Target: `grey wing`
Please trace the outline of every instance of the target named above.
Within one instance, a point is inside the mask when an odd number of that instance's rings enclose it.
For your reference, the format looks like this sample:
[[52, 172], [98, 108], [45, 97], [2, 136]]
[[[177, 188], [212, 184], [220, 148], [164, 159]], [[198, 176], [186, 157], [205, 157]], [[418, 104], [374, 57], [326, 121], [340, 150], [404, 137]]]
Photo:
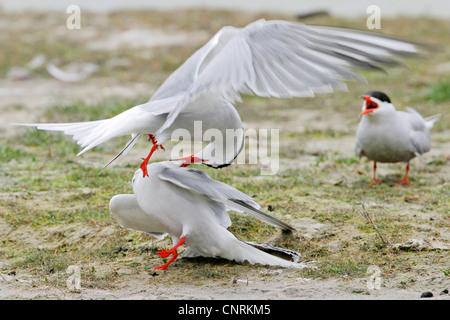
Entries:
[[406, 112], [404, 112], [400, 111], [408, 121], [413, 130], [420, 131], [424, 131], [426, 128], [425, 120], [424, 119], [417, 111], [412, 108], [408, 107], [405, 107]]
[[220, 95], [230, 101], [240, 100], [239, 93], [255, 94], [259, 96], [284, 98], [291, 97], [314, 96], [315, 93], [331, 92], [335, 89], [347, 89], [344, 80], [356, 80], [365, 81], [363, 77], [352, 71], [354, 67], [380, 70], [380, 64], [396, 64], [391, 57], [396, 54], [418, 54], [420, 46], [374, 33], [346, 29], [309, 26], [292, 22], [259, 20], [241, 29], [226, 27], [221, 29], [196, 56], [195, 64], [189, 65], [189, 71], [196, 70], [191, 85], [183, 88], [185, 95], [169, 115], [164, 125], [158, 130], [157, 135], [168, 128], [184, 107], [204, 94], [211, 93]]
[[274, 226], [282, 229], [286, 231], [294, 229], [285, 223], [261, 211], [260, 210], [260, 206], [247, 195], [236, 189], [228, 185], [210, 178], [206, 173], [201, 170], [194, 169], [174, 168], [165, 168], [160, 172], [159, 177], [160, 179], [168, 181], [178, 186], [204, 195], [210, 198], [212, 201], [221, 203], [228, 209], [244, 212], [254, 217]]
[[416, 154], [423, 154], [429, 151], [431, 146], [430, 136], [428, 127], [427, 127], [425, 119], [416, 111], [412, 108], [406, 107], [406, 112], [403, 112], [404, 118], [408, 123], [410, 130], [409, 137], [410, 135], [410, 141], [413, 149], [412, 152]]
[[169, 181], [177, 185], [197, 192], [206, 195], [216, 201], [225, 202], [229, 199], [235, 199], [243, 201], [258, 209], [261, 207], [248, 196], [240, 191], [228, 185], [211, 178], [204, 171], [190, 168], [166, 167], [160, 172], [159, 177], [164, 180]]
[[[204, 60], [206, 60], [211, 51], [217, 50], [221, 47], [217, 40], [218, 36], [217, 35], [211, 39], [202, 47], [193, 54], [177, 69], [167, 78], [154, 94], [150, 100], [151, 101], [167, 98], [184, 93], [187, 91], [198, 76], [200, 66]], [[229, 31], [230, 37], [239, 30], [235, 29]]]

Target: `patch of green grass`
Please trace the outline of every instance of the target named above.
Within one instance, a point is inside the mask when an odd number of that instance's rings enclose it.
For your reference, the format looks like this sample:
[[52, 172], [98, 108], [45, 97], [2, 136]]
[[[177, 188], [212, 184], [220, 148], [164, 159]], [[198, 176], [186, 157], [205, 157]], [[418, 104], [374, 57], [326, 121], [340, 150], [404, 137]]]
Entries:
[[[438, 54], [417, 64], [413, 59], [406, 61], [409, 68], [389, 68], [388, 73], [362, 72], [370, 84], [350, 83], [348, 92], [319, 95], [312, 99], [269, 99], [245, 95], [237, 108], [244, 122], [270, 121], [280, 129], [281, 158], [292, 160], [293, 165], [272, 176], [261, 176], [259, 166], [235, 165], [218, 170], [199, 165], [191, 166], [204, 170], [213, 178], [228, 184], [251, 196], [262, 206], [262, 210], [289, 223], [294, 223], [300, 218], [307, 218], [326, 227], [309, 239], [301, 231], [290, 237], [282, 237], [279, 230], [246, 215], [231, 213], [233, 224], [229, 230], [239, 238], [260, 243], [267, 242], [300, 252], [304, 261], [316, 261], [317, 269], [307, 269], [295, 274], [306, 274], [312, 277], [344, 277], [355, 278], [364, 275], [369, 265], [378, 265], [387, 273], [402, 273], [421, 263], [438, 268], [439, 275], [448, 277], [448, 255], [435, 251], [412, 253], [392, 250], [381, 241], [372, 224], [361, 216], [361, 202], [365, 203], [379, 231], [392, 242], [404, 241], [414, 235], [436, 235], [448, 229], [448, 192], [445, 187], [446, 155], [436, 156], [418, 171], [411, 170], [411, 186], [395, 185], [395, 179], [401, 178], [404, 168], [383, 178], [385, 183], [377, 185], [370, 184], [372, 163], [361, 162], [351, 154], [347, 155], [339, 150], [314, 153], [303, 148], [303, 143], [310, 142], [319, 144], [326, 140], [339, 142], [353, 134], [329, 129], [319, 129], [302, 121], [302, 111], [318, 110], [318, 117], [313, 121], [330, 121], [326, 115], [335, 112], [349, 118], [349, 126], [356, 125], [361, 103], [359, 95], [370, 89], [385, 91], [399, 106], [410, 105], [425, 116], [440, 112], [449, 98], [449, 81], [432, 71], [434, 64], [448, 61], [446, 54]], [[114, 262], [119, 268], [125, 266], [147, 271], [148, 265], [132, 258], [155, 257], [155, 252], [170, 245], [170, 239], [162, 244], [141, 233], [120, 229], [106, 235], [80, 238], [76, 244], [67, 244], [66, 227], [84, 225], [98, 233], [117, 224], [111, 217], [108, 208], [109, 199], [115, 194], [132, 192], [131, 179], [139, 164], [139, 159], [107, 169], [98, 175], [106, 153], [113, 153], [123, 146], [124, 140], [116, 139], [94, 149], [79, 159], [74, 156], [82, 149], [62, 132], [47, 132], [28, 127], [19, 135], [2, 139], [0, 143], [0, 222], [6, 230], [12, 229], [1, 241], [0, 256], [14, 268], [46, 276], [51, 279], [72, 264], [82, 264], [83, 286], [104, 288], [113, 285], [120, 276], [107, 264]], [[123, 82], [151, 82], [152, 87], [158, 85], [194, 51], [193, 47], [155, 48], [150, 59], [133, 50], [110, 53], [90, 53], [70, 41], [45, 41], [53, 27], [49, 25], [43, 29], [35, 28], [4, 33], [6, 52], [0, 59], [0, 75], [6, 74], [10, 67], [27, 63], [39, 48], [50, 57], [59, 57], [61, 66], [80, 56], [100, 64], [101, 70], [92, 77], [120, 77]], [[179, 12], [175, 15], [151, 12], [114, 13], [108, 16], [108, 29], [128, 30], [130, 21], [141, 27], [150, 25], [163, 28], [169, 25], [185, 30], [205, 30], [212, 33], [225, 24], [244, 25], [255, 19], [247, 15], [230, 12]], [[97, 103], [82, 102], [78, 101], [68, 104], [50, 105], [41, 113], [36, 115], [36, 122], [64, 122], [100, 120], [111, 117], [148, 99], [110, 99]], [[233, 276], [255, 271], [260, 267], [212, 259], [178, 260], [173, 267], [183, 271], [176, 285], [199, 280], [228, 280]], [[447, 24], [434, 20], [416, 19], [412, 30], [411, 19], [384, 20], [383, 31], [394, 33], [398, 31], [409, 37], [441, 42], [449, 32]], [[308, 23], [359, 27], [361, 22], [329, 17], [317, 17]], [[16, 235], [23, 228], [29, 228], [36, 237], [42, 236], [42, 249], [32, 248], [35, 244], [21, 243]], [[117, 56], [133, 61], [130, 67], [107, 71], [104, 62]], [[445, 143], [447, 124], [442, 120], [432, 132], [443, 133], [434, 142]], [[305, 135], [285, 125], [294, 116], [306, 130]], [[157, 279], [170, 280], [178, 270], [171, 270]], [[49, 76], [44, 67], [35, 72], [36, 79]], [[307, 165], [296, 167], [305, 155], [314, 160]], [[10, 111], [27, 109], [27, 104], [16, 104], [9, 107]], [[21, 35], [28, 32], [28, 46]], [[47, 230], [54, 230], [50, 237], [45, 237]], [[404, 196], [416, 196], [410, 202]], [[264, 14], [266, 19], [279, 17]], [[96, 246], [103, 239], [106, 244]], [[43, 17], [33, 17], [35, 22]], [[106, 272], [99, 269], [106, 265]]]
[[323, 263], [320, 267], [322, 276], [326, 275], [331, 276], [349, 276], [354, 277], [364, 275], [367, 269], [367, 264], [358, 259], [349, 259], [345, 260], [334, 261], [330, 261]]
[[109, 100], [94, 104], [90, 104], [80, 101], [68, 104], [56, 105], [46, 108], [41, 117], [46, 122], [69, 122], [92, 121], [106, 119], [114, 116], [132, 107], [145, 102], [146, 101], [122, 99], [117, 99], [113, 100]]
[[450, 101], [450, 80], [448, 79], [441, 79], [438, 83], [431, 85], [428, 90], [425, 97], [427, 101], [430, 101], [435, 103], [448, 102]]
[[55, 250], [53, 250], [42, 248], [34, 248], [23, 252], [20, 256], [11, 266], [12, 269], [21, 268], [29, 268], [36, 269], [40, 272], [44, 274], [48, 274], [60, 272], [66, 269], [70, 263], [63, 254], [56, 254]]
[[342, 163], [348, 166], [359, 163], [360, 160], [356, 157], [354, 156], [352, 157], [338, 157], [335, 162], [339, 164]]
[[[234, 274], [234, 273], [231, 269], [221, 267], [221, 264], [225, 264], [224, 263], [228, 264], [228, 262], [223, 260], [216, 261], [218, 265], [205, 264], [207, 265], [201, 267], [197, 270], [199, 277], [209, 279], [211, 278], [216, 279], [230, 279]], [[207, 260], [211, 263], [211, 259], [204, 259]]]
[[19, 160], [22, 158], [27, 158], [33, 156], [19, 148], [9, 145], [6, 143], [0, 141], [0, 162], [8, 162], [12, 160]]
[[64, 157], [68, 155], [76, 155], [80, 150], [79, 146], [73, 141], [68, 137], [59, 132], [54, 132], [44, 131], [33, 128], [26, 129], [24, 132], [19, 138], [20, 143], [27, 147], [39, 147], [47, 151], [48, 156], [54, 156], [59, 158]]

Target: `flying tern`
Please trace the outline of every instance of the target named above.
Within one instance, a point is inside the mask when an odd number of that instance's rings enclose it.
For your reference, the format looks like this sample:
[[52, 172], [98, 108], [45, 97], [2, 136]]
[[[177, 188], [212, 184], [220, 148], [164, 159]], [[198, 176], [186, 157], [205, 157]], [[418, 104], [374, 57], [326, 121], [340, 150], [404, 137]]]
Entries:
[[202, 121], [204, 131], [213, 128], [223, 132], [229, 129], [239, 131], [232, 139], [236, 141], [231, 148], [224, 148], [231, 144], [225, 139], [214, 139], [199, 152], [183, 159], [185, 165], [196, 161], [215, 168], [230, 165], [244, 146], [243, 124], [233, 104], [242, 100], [240, 94], [251, 94], [263, 97], [287, 98], [296, 97], [312, 97], [317, 93], [330, 93], [336, 90], [346, 90], [345, 80], [365, 81], [364, 77], [355, 72], [355, 68], [382, 70], [381, 66], [399, 64], [392, 57], [419, 54], [423, 46], [376, 33], [336, 27], [314, 26], [280, 20], [267, 20], [261, 19], [241, 28], [226, 26], [222, 28], [203, 46], [190, 57], [161, 85], [148, 102], [131, 108], [109, 119], [88, 122], [66, 123], [45, 123], [25, 124], [43, 130], [60, 131], [72, 136], [82, 148], [79, 155], [115, 137], [131, 134], [131, 139], [121, 151], [105, 167], [128, 152], [142, 135], [147, 135], [153, 145], [147, 157], [142, 159], [141, 167], [144, 177], [151, 156], [162, 144], [170, 139], [176, 129], [184, 129], [191, 133], [192, 140], [201, 139], [193, 136], [193, 121]]

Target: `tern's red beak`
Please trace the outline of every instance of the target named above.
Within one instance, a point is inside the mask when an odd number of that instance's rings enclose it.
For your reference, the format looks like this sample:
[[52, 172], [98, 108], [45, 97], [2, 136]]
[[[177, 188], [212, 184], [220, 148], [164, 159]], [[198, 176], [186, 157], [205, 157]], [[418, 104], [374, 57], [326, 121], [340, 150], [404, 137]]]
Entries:
[[362, 96], [361, 97], [366, 101], [365, 108], [360, 114], [361, 115], [367, 114], [372, 112], [378, 108], [379, 108], [379, 106], [376, 102], [372, 101], [370, 96], [366, 95]]
[[202, 163], [208, 160], [201, 159], [192, 155], [190, 156], [184, 157], [176, 160], [179, 161], [184, 161], [184, 163], [180, 166], [182, 167], [186, 167], [190, 165], [190, 164], [197, 163]]

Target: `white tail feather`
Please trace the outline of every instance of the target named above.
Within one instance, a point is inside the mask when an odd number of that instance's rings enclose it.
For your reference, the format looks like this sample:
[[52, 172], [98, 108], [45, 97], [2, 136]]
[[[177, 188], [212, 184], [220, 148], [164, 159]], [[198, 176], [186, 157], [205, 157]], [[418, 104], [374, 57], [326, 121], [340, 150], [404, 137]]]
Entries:
[[73, 138], [77, 143], [79, 145], [84, 148], [77, 156], [82, 154], [117, 135], [111, 134], [110, 129], [109, 122], [111, 119], [107, 120], [102, 120], [86, 122], [70, 123], [51, 123], [39, 124], [41, 123], [33, 124], [21, 124], [19, 125], [33, 126], [40, 130], [53, 131], [60, 131], [67, 135], [73, 136]]
[[76, 155], [78, 156], [103, 143], [113, 138], [130, 134], [136, 134], [144, 128], [148, 130], [152, 131], [151, 123], [150, 119], [154, 116], [144, 111], [138, 106], [127, 110], [109, 119], [85, 122], [63, 123], [45, 123], [23, 124], [17, 124], [15, 125], [32, 126], [40, 130], [55, 131], [60, 131], [67, 135], [73, 136], [73, 138], [83, 149]]
[[233, 249], [234, 250], [230, 250], [230, 253], [233, 252], [232, 256], [226, 258], [240, 262], [247, 261], [252, 264], [256, 264], [276, 266], [291, 268], [302, 268], [309, 267], [304, 263], [300, 263], [286, 260], [270, 254], [260, 250], [256, 248], [241, 241], [237, 240]]
[[428, 129], [431, 129], [434, 125], [434, 123], [438, 121], [440, 118], [442, 114], [438, 114], [431, 116], [424, 119], [425, 120], [425, 124]]

